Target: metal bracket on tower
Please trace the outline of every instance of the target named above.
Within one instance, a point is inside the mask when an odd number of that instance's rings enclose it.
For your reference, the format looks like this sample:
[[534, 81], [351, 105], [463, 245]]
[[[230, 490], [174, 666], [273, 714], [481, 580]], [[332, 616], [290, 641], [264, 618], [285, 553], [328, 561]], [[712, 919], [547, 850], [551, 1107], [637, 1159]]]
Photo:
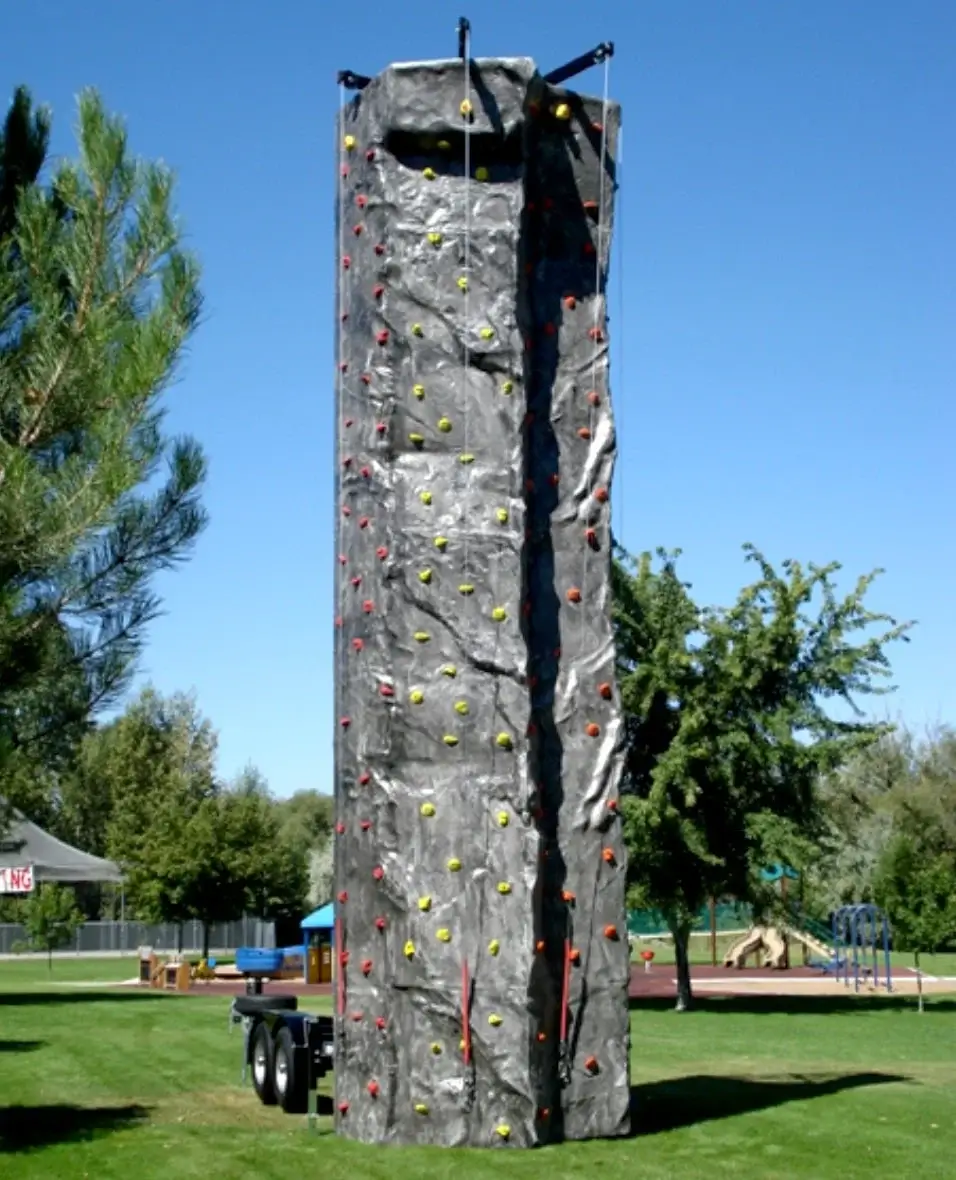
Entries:
[[458, 40], [458, 55], [463, 61], [467, 58], [468, 40], [471, 29], [469, 20], [465, 17], [460, 17], [457, 28]]
[[349, 90], [362, 90], [370, 84], [371, 78], [363, 75], [357, 74], [349, 70], [343, 70], [338, 72], [337, 77], [338, 84], [343, 86]]
[[614, 43], [607, 41], [600, 44], [592, 50], [578, 57], [545, 75], [543, 80], [552, 85], [558, 85], [591, 67], [603, 62], [614, 55]]

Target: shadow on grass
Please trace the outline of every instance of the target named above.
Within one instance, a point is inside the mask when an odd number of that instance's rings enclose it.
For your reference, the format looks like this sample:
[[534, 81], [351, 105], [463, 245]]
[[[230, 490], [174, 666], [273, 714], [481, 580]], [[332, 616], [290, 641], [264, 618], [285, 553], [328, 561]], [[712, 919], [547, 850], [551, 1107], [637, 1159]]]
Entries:
[[85, 1108], [66, 1104], [31, 1106], [10, 1106], [0, 1108], [0, 1153], [21, 1152], [61, 1143], [87, 1141], [105, 1134], [136, 1125], [148, 1117], [148, 1109], [134, 1104]]
[[758, 1080], [736, 1077], [695, 1075], [639, 1085], [631, 1087], [632, 1137], [651, 1135], [701, 1123], [768, 1109], [788, 1103], [828, 1096], [850, 1089], [910, 1081], [905, 1076], [872, 1072], [841, 1075], [794, 1075], [778, 1080]]
[[140, 991], [118, 988], [110, 990], [43, 991], [13, 992], [0, 992], [0, 1007], [22, 1007], [85, 1004], [109, 1002], [153, 1002], [162, 1001], [169, 998], [169, 994], [158, 991]]
[[[692, 1011], [749, 1014], [819, 1015], [895, 1011], [916, 1011], [917, 999], [914, 995], [851, 995], [776, 995], [742, 994], [734, 996], [695, 996]], [[675, 1002], [674, 998], [632, 996], [629, 1001], [630, 1011], [673, 1011]], [[927, 996], [925, 1000], [925, 1013], [956, 1013], [956, 999]]]
[[46, 1042], [38, 1040], [4, 1040], [0, 1039], [0, 1054], [16, 1052], [28, 1052], [37, 1050], [44, 1046]]

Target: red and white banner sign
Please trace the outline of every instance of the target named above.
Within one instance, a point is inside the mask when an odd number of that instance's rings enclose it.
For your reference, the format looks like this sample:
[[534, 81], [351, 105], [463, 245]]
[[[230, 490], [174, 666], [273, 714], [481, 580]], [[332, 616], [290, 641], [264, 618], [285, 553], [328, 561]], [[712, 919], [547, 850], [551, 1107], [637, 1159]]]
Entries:
[[34, 890], [33, 866], [24, 866], [10, 868], [0, 867], [0, 894], [11, 894], [30, 893]]

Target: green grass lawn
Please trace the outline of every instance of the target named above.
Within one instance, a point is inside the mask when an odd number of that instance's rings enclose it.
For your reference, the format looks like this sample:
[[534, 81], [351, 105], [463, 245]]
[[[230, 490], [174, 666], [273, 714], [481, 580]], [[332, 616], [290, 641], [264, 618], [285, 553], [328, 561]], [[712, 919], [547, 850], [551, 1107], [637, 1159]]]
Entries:
[[[597, 1169], [605, 1180], [739, 1176], [763, 1180], [871, 1177], [877, 1172], [900, 1179], [956, 1176], [956, 1000], [936, 1000], [921, 1017], [910, 1001], [809, 997], [791, 1001], [747, 998], [705, 1002], [698, 1012], [678, 1016], [663, 1004], [643, 1003], [632, 1012], [633, 1076], [639, 1133], [634, 1140], [567, 1145], [530, 1152], [367, 1148], [333, 1138], [327, 1117], [311, 1135], [302, 1121], [259, 1106], [251, 1090], [239, 1088], [240, 1032], [227, 1029], [228, 1000], [69, 987], [65, 984], [131, 977], [128, 960], [56, 962], [52, 985], [43, 963], [0, 962], [0, 1156], [15, 1152], [17, 1180], [142, 1180], [210, 1177], [282, 1180], [296, 1176], [478, 1180], [509, 1176], [566, 1180]], [[0, 1158], [0, 1175], [14, 1170]]]

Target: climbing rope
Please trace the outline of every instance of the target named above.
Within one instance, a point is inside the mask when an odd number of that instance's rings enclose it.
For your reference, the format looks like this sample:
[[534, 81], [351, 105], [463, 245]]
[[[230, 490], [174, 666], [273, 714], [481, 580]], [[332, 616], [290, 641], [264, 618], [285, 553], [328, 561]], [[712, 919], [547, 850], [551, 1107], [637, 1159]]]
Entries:
[[[471, 247], [471, 150], [472, 104], [470, 96], [470, 30], [466, 29], [463, 35], [463, 94], [461, 106], [461, 113], [464, 120], [464, 194], [463, 291], [463, 365], [462, 372], [463, 434], [462, 455], [469, 455], [469, 438], [468, 385], [470, 361], [469, 331], [470, 327]], [[463, 542], [463, 571], [465, 582], [470, 581], [469, 568], [469, 526], [466, 518]], [[465, 466], [466, 474], [465, 483], [466, 493], [471, 489], [471, 463]]]

